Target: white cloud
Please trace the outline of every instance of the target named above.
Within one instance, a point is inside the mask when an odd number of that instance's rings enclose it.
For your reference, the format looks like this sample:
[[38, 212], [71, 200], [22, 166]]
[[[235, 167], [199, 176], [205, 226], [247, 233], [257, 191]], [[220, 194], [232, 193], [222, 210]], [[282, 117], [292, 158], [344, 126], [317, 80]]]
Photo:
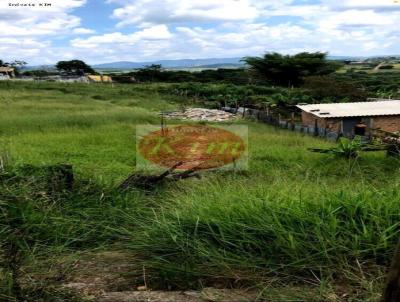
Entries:
[[[47, 0], [54, 4], [51, 8], [34, 10], [10, 8], [3, 5], [7, 0], [0, 0], [0, 58], [8, 60], [11, 55], [16, 59], [24, 59], [32, 63], [49, 63], [64, 59], [80, 58], [92, 63], [127, 60], [141, 60], [240, 56], [261, 54], [266, 51], [276, 51], [286, 53], [293, 53], [301, 51], [328, 51], [333, 54], [342, 55], [367, 55], [400, 53], [400, 32], [397, 25], [400, 18], [400, 4], [395, 4], [390, 0], [323, 0], [315, 1], [281, 0], [189, 0], [185, 1], [171, 0], [108, 0], [119, 7], [109, 14], [115, 24], [102, 31], [98, 28], [89, 29], [82, 26], [80, 18], [75, 15], [73, 9], [83, 6], [87, 0]], [[56, 46], [55, 40], [59, 38], [71, 38], [67, 46]], [[38, 0], [18, 0], [27, 2], [44, 1]]]
[[27, 60], [27, 58], [40, 56], [42, 54], [42, 50], [47, 48], [51, 45], [49, 41], [38, 41], [34, 39], [28, 38], [9, 38], [11, 37], [1, 38], [0, 36], [0, 55], [4, 53], [4, 54], [11, 53], [14, 59], [23, 59]]
[[130, 24], [138, 24], [144, 26], [151, 24], [163, 24], [184, 22], [188, 22], [192, 21], [197, 22], [227, 21], [240, 21], [253, 19], [259, 16], [259, 12], [255, 6], [248, 0], [195, 0], [187, 1], [165, 0], [142, 0], [126, 1], [112, 0], [109, 2], [124, 3], [126, 5], [113, 11], [113, 17], [119, 20], [118, 26], [124, 26]]
[[400, 10], [400, 3], [396, 3], [395, 0], [343, 0], [339, 1], [335, 0], [324, 0], [324, 3], [333, 9], [338, 10], [342, 10], [355, 9], [362, 10], [366, 9], [369, 10], [371, 9], [377, 11], [387, 11]]
[[73, 29], [73, 33], [76, 34], [94, 34], [96, 30], [85, 28], [80, 27], [78, 28]]
[[44, 1], [32, 0], [20, 0], [16, 3], [22, 4], [27, 3], [32, 3], [37, 6], [31, 7], [21, 7], [9, 6], [9, 3], [14, 3], [11, 1], [0, 0], [0, 37], [9, 36], [15, 37], [16, 36], [35, 36], [54, 35], [67, 32], [80, 25], [80, 18], [70, 14], [70, 11], [85, 4], [87, 0], [68, 0], [58, 1], [50, 0], [52, 6], [40, 7], [38, 3], [44, 3]]
[[134, 45], [139, 42], [143, 41], [162, 40], [170, 39], [172, 35], [169, 31], [167, 25], [157, 25], [129, 34], [125, 35], [119, 32], [117, 32], [95, 36], [92, 36], [86, 39], [79, 38], [71, 41], [72, 47], [83, 48], [96, 48], [102, 45], [108, 44], [112, 47], [117, 45], [115, 44], [124, 45]]
[[141, 31], [135, 33], [135, 37], [136, 36], [141, 39], [148, 40], [159, 40], [168, 39], [172, 37], [172, 35], [169, 31], [168, 27], [165, 25], [156, 25], [158, 26], [154, 26], [147, 28], [146, 28]]
[[156, 28], [161, 28], [160, 25], [131, 34], [123, 34], [119, 32], [99, 36], [95, 36], [84, 39], [76, 39], [71, 42], [75, 50], [96, 49], [96, 54], [101, 57], [102, 61], [129, 60], [139, 60], [143, 61], [161, 58], [168, 59], [185, 58], [218, 57], [242, 56], [261, 53], [267, 50], [290, 52], [295, 52], [299, 49], [306, 47], [307, 50], [318, 50], [317, 45], [304, 43], [305, 38], [312, 35], [311, 31], [295, 25], [285, 24], [270, 27], [260, 23], [237, 25], [234, 30], [229, 30], [229, 23], [209, 30], [199, 27], [177, 27], [174, 33], [169, 35], [157, 35], [150, 39], [144, 34]]
[[[76, 31], [82, 33], [82, 28], [79, 29], [81, 19], [71, 13], [73, 9], [83, 6], [87, 0], [64, 0], [60, 1], [50, 0], [45, 1], [37, 0], [24, 0], [12, 1], [0, 0], [0, 41], [2, 41], [0, 48], [0, 58], [8, 60], [17, 59], [23, 59], [27, 61], [35, 60], [38, 61], [53, 57], [57, 51], [52, 48], [52, 44], [50, 40], [64, 34], [70, 34]], [[9, 6], [9, 3], [17, 3], [21, 4], [32, 3], [37, 5], [33, 7]], [[51, 3], [51, 6], [39, 6], [39, 3]]]
[[363, 10], [361, 11], [353, 9], [329, 15], [318, 23], [323, 28], [337, 28], [364, 27], [368, 27], [372, 26], [377, 27], [383, 26], [387, 27], [391, 27], [395, 26], [395, 19], [387, 15], [377, 13], [372, 10]]

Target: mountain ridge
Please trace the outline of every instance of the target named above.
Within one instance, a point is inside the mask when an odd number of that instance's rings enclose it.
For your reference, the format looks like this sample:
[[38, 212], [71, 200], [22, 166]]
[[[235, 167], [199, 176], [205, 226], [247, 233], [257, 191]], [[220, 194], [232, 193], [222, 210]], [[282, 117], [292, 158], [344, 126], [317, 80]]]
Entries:
[[160, 60], [144, 62], [138, 62], [122, 61], [99, 64], [96, 64], [91, 67], [96, 68], [114, 68], [119, 69], [124, 68], [129, 69], [142, 68], [146, 66], [154, 64], [161, 65], [165, 68], [192, 68], [205, 66], [212, 65], [221, 65], [232, 64], [240, 66], [244, 64], [241, 61], [242, 58], [209, 58], [205, 59], [190, 59], [168, 60]]
[[[232, 58], [215, 58], [193, 59], [162, 60], [148, 61], [143, 62], [123, 61], [110, 62], [98, 64], [89, 64], [95, 69], [134, 69], [138, 69], [153, 64], [162, 65], [163, 68], [175, 69], [203, 68], [238, 68], [243, 66], [242, 57], [234, 57]], [[334, 56], [332, 55], [327, 57], [330, 60], [354, 60], [354, 61], [378, 58], [400, 57], [396, 55], [380, 56]], [[23, 69], [29, 70], [45, 68], [50, 69], [54, 69], [54, 65], [44, 65], [40, 66], [27, 66]]]

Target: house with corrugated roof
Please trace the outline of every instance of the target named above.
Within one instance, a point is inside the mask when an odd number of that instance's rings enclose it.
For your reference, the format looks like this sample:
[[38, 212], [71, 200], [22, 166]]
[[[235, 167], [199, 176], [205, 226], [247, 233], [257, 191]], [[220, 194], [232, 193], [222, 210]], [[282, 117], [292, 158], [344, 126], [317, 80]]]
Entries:
[[88, 75], [87, 77], [89, 81], [89, 82], [102, 83], [111, 83], [113, 82], [111, 77], [110, 76], [102, 75]]
[[15, 69], [10, 67], [0, 67], [0, 78], [3, 79], [7, 79], [14, 78], [15, 76]]
[[400, 100], [373, 100], [375, 101], [364, 102], [342, 103], [310, 104], [301, 104], [297, 105], [301, 112], [303, 126], [326, 129], [326, 131], [340, 134], [348, 137], [352, 137], [356, 135], [366, 135], [370, 134], [372, 129], [378, 129], [389, 132], [400, 132]]

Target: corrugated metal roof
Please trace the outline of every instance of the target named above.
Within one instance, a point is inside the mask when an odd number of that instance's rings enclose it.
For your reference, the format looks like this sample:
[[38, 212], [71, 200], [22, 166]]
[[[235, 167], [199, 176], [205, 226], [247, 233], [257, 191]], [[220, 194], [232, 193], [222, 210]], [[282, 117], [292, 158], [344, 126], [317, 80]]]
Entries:
[[343, 103], [337, 103], [297, 105], [298, 108], [304, 111], [312, 114], [318, 117], [325, 118], [351, 117], [358, 116], [375, 116], [396, 115], [400, 115], [400, 100], [387, 100], [383, 101], [365, 102]]
[[0, 67], [0, 72], [13, 72], [14, 70], [14, 68], [6, 67]]

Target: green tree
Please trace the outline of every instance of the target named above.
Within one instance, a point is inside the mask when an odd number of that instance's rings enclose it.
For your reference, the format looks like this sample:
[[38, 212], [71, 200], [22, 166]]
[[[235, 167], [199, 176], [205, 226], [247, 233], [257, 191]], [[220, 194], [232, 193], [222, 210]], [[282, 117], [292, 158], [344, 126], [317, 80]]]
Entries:
[[21, 73], [21, 69], [23, 69], [23, 67], [27, 65], [27, 62], [19, 60], [16, 60], [9, 63], [5, 63], [5, 65], [15, 69], [15, 74], [18, 75]]
[[306, 76], [319, 75], [326, 75], [332, 73], [341, 66], [339, 63], [327, 60], [327, 53], [316, 52], [314, 53], [303, 52], [292, 56], [290, 55], [284, 55], [277, 53], [267, 53], [262, 57], [246, 57], [242, 60], [249, 65], [251, 70], [255, 72], [256, 75], [269, 81], [274, 84], [281, 86], [297, 86], [301, 84]]
[[91, 66], [88, 65], [84, 62], [80, 60], [72, 60], [70, 61], [60, 61], [56, 64], [56, 68], [60, 71], [71, 75], [83, 75], [86, 73], [95, 73]]
[[394, 65], [389, 65], [391, 64], [387, 65], [384, 65], [379, 67], [379, 69], [383, 70], [388, 69], [394, 69]]
[[14, 60], [16, 61], [13, 61], [9, 63], [5, 63], [6, 65], [11, 67], [14, 68], [18, 69], [23, 68], [26, 64], [27, 66], [27, 62], [19, 60]]

